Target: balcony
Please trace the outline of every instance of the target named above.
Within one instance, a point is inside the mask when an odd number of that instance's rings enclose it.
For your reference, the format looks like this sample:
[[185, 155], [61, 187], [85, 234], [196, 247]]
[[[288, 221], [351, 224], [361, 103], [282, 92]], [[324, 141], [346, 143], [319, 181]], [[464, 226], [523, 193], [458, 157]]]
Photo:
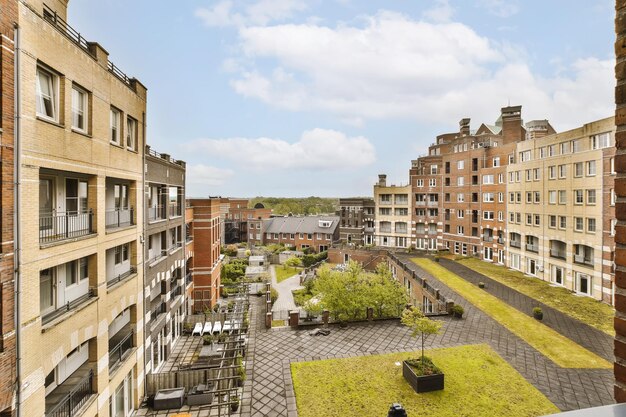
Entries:
[[93, 226], [93, 214], [90, 209], [87, 213], [54, 213], [40, 214], [39, 221], [39, 240], [40, 244], [49, 243], [86, 236], [95, 233]]
[[515, 240], [511, 240], [509, 243], [511, 247], [517, 248], [521, 248], [521, 241]]
[[93, 389], [93, 371], [88, 364], [82, 366], [61, 384], [45, 397], [45, 417], [74, 417], [80, 415], [83, 407], [95, 393]]
[[483, 237], [483, 241], [486, 242], [493, 242], [494, 239], [493, 236], [485, 235]]
[[159, 251], [155, 251], [155, 253], [149, 258], [148, 263], [149, 267], [154, 265], [169, 255], [167, 250], [161, 250]]
[[538, 245], [536, 244], [527, 243], [526, 246], [526, 250], [532, 252], [538, 253]]
[[182, 242], [175, 242], [168, 250], [168, 254], [172, 254], [173, 253], [182, 247]]
[[365, 227], [364, 230], [365, 233], [374, 233], [375, 229], [372, 227]]
[[164, 302], [160, 302], [155, 309], [151, 310], [151, 320], [150, 331], [152, 332], [163, 324], [165, 320], [166, 306]]
[[418, 200], [420, 201], [415, 201], [415, 205], [418, 206], [426, 206], [426, 201], [424, 200]]
[[171, 299], [173, 299], [181, 295], [182, 295], [182, 286], [178, 284], [176, 284], [170, 288], [170, 295]]
[[185, 284], [186, 286], [190, 285], [193, 281], [192, 275], [190, 271], [186, 276], [185, 279]]
[[105, 214], [105, 223], [107, 229], [112, 229], [131, 226], [134, 225], [134, 210], [132, 207], [129, 209], [115, 209], [107, 210]]
[[498, 237], [497, 241], [499, 244], [503, 244], [505, 243], [505, 239], [502, 237]]
[[42, 316], [42, 324], [46, 324], [81, 305], [81, 304], [86, 303], [91, 299], [96, 297], [94, 290], [90, 288], [87, 293], [77, 298], [46, 314]]
[[593, 258], [585, 255], [574, 255], [574, 263], [593, 267]]
[[178, 217], [182, 216], [182, 205], [176, 204], [170, 204], [169, 207], [169, 217], [172, 218]]
[[118, 283], [124, 280], [132, 275], [137, 273], [137, 271], [136, 267], [129, 267], [131, 268], [127, 271], [120, 274], [119, 274], [111, 279], [107, 280], [107, 288], [109, 288]]
[[554, 249], [556, 248], [551, 248], [550, 251], [550, 256], [554, 258], [557, 258], [565, 260], [566, 258], [566, 253], [564, 250]]
[[428, 201], [427, 204], [427, 206], [432, 207], [437, 207], [439, 203], [438, 201]]
[[134, 346], [133, 341], [133, 331], [128, 324], [109, 340], [109, 373], [111, 374], [115, 368], [125, 360]]
[[165, 220], [165, 210], [164, 206], [160, 205], [158, 205], [154, 206], [148, 207], [148, 221], [152, 222], [161, 220]]

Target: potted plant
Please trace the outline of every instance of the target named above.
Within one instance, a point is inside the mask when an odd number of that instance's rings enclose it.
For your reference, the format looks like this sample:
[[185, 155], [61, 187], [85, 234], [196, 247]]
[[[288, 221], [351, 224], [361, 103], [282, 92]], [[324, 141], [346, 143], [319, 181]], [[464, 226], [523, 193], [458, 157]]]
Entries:
[[194, 325], [191, 323], [184, 323], [184, 327], [183, 327], [185, 335], [186, 334], [191, 334], [193, 330]]
[[483, 282], [479, 282], [478, 284], [479, 288], [485, 288], [485, 283]]
[[236, 394], [235, 396], [231, 397], [230, 402], [230, 407], [232, 412], [236, 412], [238, 410], [240, 402], [239, 398]]
[[438, 256], [434, 256], [434, 261], [436, 262], [440, 262], [440, 257]]
[[203, 336], [203, 344], [206, 345], [210, 345], [213, 343], [214, 339], [213, 335], [208, 334]]
[[533, 317], [537, 320], [542, 320], [543, 316], [543, 313], [541, 308], [539, 307], [535, 307], [532, 311]]
[[464, 314], [464, 310], [462, 306], [457, 304], [454, 304], [451, 308], [450, 312], [454, 318], [462, 318], [463, 314]]
[[424, 355], [424, 343], [427, 336], [438, 333], [442, 326], [441, 322], [432, 320], [427, 317], [418, 309], [412, 307], [405, 310], [402, 316], [401, 323], [412, 330], [412, 337], [421, 336], [421, 357], [417, 358], [413, 358], [403, 361], [403, 375], [405, 379], [416, 392], [428, 392], [444, 389], [444, 374], [432, 361], [432, 360]]

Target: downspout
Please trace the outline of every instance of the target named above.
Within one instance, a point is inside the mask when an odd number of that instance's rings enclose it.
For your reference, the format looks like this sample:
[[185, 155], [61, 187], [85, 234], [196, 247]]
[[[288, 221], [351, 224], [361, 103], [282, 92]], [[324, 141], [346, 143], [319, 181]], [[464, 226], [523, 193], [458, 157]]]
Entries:
[[[141, 179], [142, 183], [141, 192], [141, 205], [142, 215], [141, 236], [140, 240], [142, 257], [143, 268], [142, 281], [141, 285], [142, 289], [143, 305], [144, 307], [142, 311], [143, 335], [144, 339], [143, 344], [144, 374], [143, 389], [144, 398], [147, 398], [147, 366], [148, 356], [146, 355], [147, 341], [147, 332], [148, 328], [145, 321], [147, 306], [144, 291], [145, 285], [145, 271], [146, 265], [145, 258], [146, 254], [145, 250], [146, 230], [146, 221], [147, 214], [146, 210], [145, 197], [146, 189], [145, 191], [146, 161], [146, 116], [145, 111], [142, 114], [143, 131], [142, 160], [142, 174]], [[152, 357], [152, 349], [150, 349], [150, 357]], [[140, 212], [138, 207], [136, 212]], [[139, 206], [139, 202], [136, 204]]]
[[22, 409], [21, 404], [22, 400], [21, 355], [21, 320], [20, 316], [21, 294], [21, 239], [20, 235], [21, 231], [20, 226], [20, 176], [21, 154], [21, 141], [20, 136], [21, 120], [20, 111], [21, 113], [20, 58], [21, 51], [20, 46], [20, 27], [15, 23], [14, 30], [14, 49], [15, 53], [14, 60], [14, 171], [14, 282], [15, 298], [14, 314], [16, 337], [16, 417], [22, 417]]

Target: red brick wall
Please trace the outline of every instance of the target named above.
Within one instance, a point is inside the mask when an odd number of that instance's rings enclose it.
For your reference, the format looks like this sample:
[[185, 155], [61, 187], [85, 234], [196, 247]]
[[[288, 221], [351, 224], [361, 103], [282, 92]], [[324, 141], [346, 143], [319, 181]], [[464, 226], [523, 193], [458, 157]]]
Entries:
[[13, 0], [3, 0], [0, 4], [0, 94], [0, 134], [1, 186], [0, 190], [1, 202], [0, 208], [1, 216], [0, 220], [2, 240], [0, 258], [0, 295], [1, 299], [0, 312], [0, 383], [0, 413], [6, 412], [12, 407], [14, 392], [14, 384], [16, 376], [15, 363], [14, 306], [14, 284], [13, 241], [14, 213], [13, 206], [14, 202], [13, 181], [14, 154], [13, 150], [14, 138], [13, 134], [14, 130], [14, 24], [17, 20], [17, 2]]
[[384, 250], [363, 250], [343, 248], [337, 248], [330, 248], [328, 252], [328, 257], [327, 262], [335, 264], [339, 264], [344, 263], [345, 257], [348, 254], [349, 259], [361, 263], [366, 270], [374, 270], [379, 263], [383, 262], [387, 262], [387, 252]]

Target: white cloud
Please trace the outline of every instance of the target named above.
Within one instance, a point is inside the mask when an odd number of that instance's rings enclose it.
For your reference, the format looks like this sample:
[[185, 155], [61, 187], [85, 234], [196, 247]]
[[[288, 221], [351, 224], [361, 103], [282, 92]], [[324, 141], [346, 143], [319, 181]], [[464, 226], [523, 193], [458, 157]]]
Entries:
[[426, 10], [423, 14], [426, 19], [436, 22], [447, 22], [451, 20], [454, 10], [450, 5], [448, 0], [435, 0], [435, 5], [431, 8]]
[[[583, 59], [567, 66], [567, 70], [551, 78], [544, 78], [533, 73], [525, 52], [516, 46], [491, 40], [478, 34], [470, 27], [462, 23], [417, 21], [396, 13], [381, 11], [358, 26], [343, 24], [332, 27], [315, 24], [285, 24], [263, 27], [240, 27], [240, 61], [243, 67], [230, 83], [235, 91], [244, 96], [258, 99], [273, 106], [294, 111], [324, 111], [352, 124], [360, 124], [369, 119], [405, 118], [450, 123], [451, 118], [468, 116], [479, 122], [493, 122], [502, 106], [510, 103], [524, 105], [524, 119], [549, 117], [557, 129], [573, 127], [581, 123], [610, 115], [612, 111], [612, 60]], [[269, 69], [256, 64], [261, 59], [265, 66], [274, 61]]]
[[261, 137], [255, 138], [199, 139], [187, 145], [188, 150], [196, 152], [205, 152], [213, 158], [222, 158], [235, 162], [240, 166], [249, 169], [266, 171], [279, 169], [291, 171], [317, 169], [331, 170], [362, 167], [375, 162], [375, 149], [368, 139], [361, 137], [349, 137], [340, 131], [316, 128], [302, 133], [301, 137], [295, 142], [291, 143], [285, 140]]
[[240, 7], [231, 0], [222, 0], [210, 7], [203, 7], [196, 9], [195, 16], [201, 19], [205, 25], [212, 27], [217, 27], [255, 25], [266, 25], [273, 21], [282, 21], [291, 17], [296, 13], [306, 9], [306, 4], [300, 0], [259, 0], [244, 7]]
[[235, 174], [232, 170], [219, 168], [202, 164], [196, 164], [187, 166], [186, 173], [186, 179], [188, 184], [206, 185], [213, 186], [221, 186]]
[[513, 16], [519, 12], [520, 8], [516, 0], [480, 0], [479, 5], [487, 10], [491, 14], [503, 18], [507, 18]]

